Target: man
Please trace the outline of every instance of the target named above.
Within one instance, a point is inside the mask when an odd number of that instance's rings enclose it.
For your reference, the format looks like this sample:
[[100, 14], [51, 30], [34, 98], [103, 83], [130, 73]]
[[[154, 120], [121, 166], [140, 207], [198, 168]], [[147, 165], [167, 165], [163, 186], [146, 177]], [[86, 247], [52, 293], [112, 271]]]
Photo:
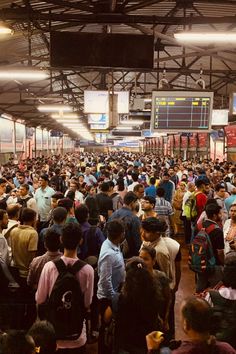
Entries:
[[139, 176], [138, 173], [132, 172], [134, 173], [131, 173], [132, 182], [128, 187], [128, 192], [133, 191], [135, 186], [139, 184], [138, 180]]
[[101, 326], [99, 331], [98, 354], [107, 354], [104, 341], [104, 334], [105, 330], [104, 315], [106, 308], [112, 304], [112, 299], [117, 295], [120, 290], [121, 286], [125, 279], [125, 266], [123, 257], [122, 253], [120, 249], [120, 245], [124, 239], [124, 225], [118, 220], [115, 219], [107, 223], [107, 231], [108, 235], [107, 239], [103, 242], [100, 253], [98, 261], [98, 272], [99, 280], [98, 284], [97, 297], [99, 301], [101, 318]]
[[165, 172], [163, 175], [162, 179], [159, 185], [159, 187], [163, 188], [165, 192], [164, 197], [169, 203], [172, 203], [173, 198], [175, 190], [175, 184], [170, 180], [170, 176], [169, 173]]
[[64, 197], [63, 193], [59, 192], [56, 192], [56, 193], [52, 195], [51, 200], [51, 208], [49, 212], [48, 217], [47, 225], [44, 227], [49, 226], [51, 226], [53, 222], [53, 210], [58, 207], [58, 203], [61, 199], [65, 198]]
[[199, 218], [203, 211], [205, 207], [207, 201], [207, 197], [205, 193], [205, 181], [203, 180], [197, 180], [195, 184], [197, 189], [195, 193], [196, 203], [197, 219]]
[[228, 217], [228, 212], [225, 203], [225, 193], [226, 195], [225, 185], [224, 183], [220, 183], [215, 186], [215, 198], [217, 202], [217, 203], [221, 208], [222, 216], [222, 220], [223, 226]]
[[192, 182], [188, 182], [187, 186], [187, 190], [184, 195], [182, 204], [182, 208], [183, 212], [182, 213], [184, 229], [185, 243], [188, 244], [190, 243], [191, 238], [192, 234], [191, 221], [187, 219], [184, 209], [185, 204], [186, 202], [195, 190], [195, 184]]
[[0, 178], [0, 209], [4, 209], [6, 210], [8, 205], [9, 205], [13, 203], [13, 198], [6, 194], [7, 180], [4, 178]]
[[172, 181], [175, 185], [175, 189], [177, 188], [179, 181], [179, 179], [176, 173], [176, 172], [173, 167], [170, 167], [168, 172], [170, 176], [170, 181]]
[[69, 222], [77, 223], [77, 221], [75, 217], [74, 208], [74, 202], [69, 198], [64, 198], [59, 200], [58, 205], [60, 207], [62, 207], [66, 209], [67, 213], [66, 223], [71, 223]]
[[113, 211], [113, 204], [112, 200], [109, 195], [109, 187], [110, 187], [108, 182], [103, 182], [100, 187], [101, 192], [96, 195], [96, 199], [98, 207], [99, 213], [101, 215], [105, 218], [106, 222], [111, 215], [112, 215]]
[[[6, 240], [9, 241], [11, 230], [17, 226], [19, 225], [19, 220], [21, 207], [17, 204], [12, 204], [7, 207], [7, 212], [9, 220], [8, 221], [8, 225], [6, 229], [4, 231], [3, 229], [3, 234], [6, 239]], [[10, 245], [9, 242], [8, 243], [10, 247]]]
[[174, 214], [173, 208], [172, 207], [170, 203], [164, 198], [165, 194], [165, 192], [164, 188], [160, 187], [158, 187], [157, 192], [157, 196], [156, 200], [155, 211], [160, 219], [164, 220], [166, 223], [168, 228], [167, 230], [167, 234], [169, 237], [171, 230], [171, 225], [173, 225], [173, 222], [172, 217]]
[[71, 179], [69, 185], [69, 189], [66, 191], [65, 196], [66, 197], [69, 191], [73, 191], [75, 194], [75, 201], [80, 203], [81, 205], [84, 201], [84, 197], [83, 195], [79, 190], [78, 183], [73, 179]]
[[[63, 228], [61, 239], [62, 244], [64, 248], [64, 253], [61, 258], [65, 265], [71, 267], [78, 261], [77, 252], [80, 242], [81, 244], [82, 234], [81, 229], [79, 225], [75, 223], [68, 223]], [[59, 273], [54, 262], [50, 261], [45, 264], [40, 277], [38, 287], [35, 298], [38, 305], [45, 303], [50, 296]], [[84, 300], [84, 306], [86, 311], [88, 311], [92, 300], [93, 291], [94, 271], [90, 265], [86, 264], [76, 274], [76, 278], [80, 285]], [[84, 322], [83, 329], [79, 338], [74, 340], [57, 340], [58, 354], [71, 354], [75, 353], [81, 354], [85, 354], [86, 335], [85, 320]]]
[[19, 274], [22, 287], [26, 286], [26, 281], [29, 270], [29, 266], [36, 254], [38, 242], [38, 235], [35, 229], [36, 223], [36, 213], [33, 209], [25, 208], [22, 211], [21, 220], [22, 218], [22, 224], [12, 230], [10, 236], [10, 243], [11, 243], [14, 266], [19, 269]]
[[46, 250], [45, 247], [45, 237], [48, 230], [53, 230], [51, 231], [55, 232], [61, 236], [63, 227], [66, 222], [67, 216], [67, 210], [63, 207], [62, 207], [59, 206], [54, 209], [53, 208], [52, 217], [52, 225], [47, 228], [42, 229], [39, 235], [38, 247], [38, 251], [37, 254], [39, 255], [43, 255]]
[[48, 175], [45, 174], [40, 177], [39, 182], [40, 187], [36, 190], [35, 194], [35, 198], [38, 210], [39, 216], [40, 221], [38, 226], [38, 230], [41, 231], [45, 222], [47, 222], [48, 218], [48, 213], [50, 212], [51, 206], [51, 198], [55, 193], [55, 191], [47, 184], [49, 184], [49, 180]]
[[222, 280], [222, 267], [224, 263], [224, 238], [222, 229], [218, 226], [218, 222], [220, 222], [222, 217], [221, 212], [221, 207], [214, 203], [215, 204], [210, 204], [206, 206], [205, 211], [206, 211], [207, 219], [201, 223], [196, 225], [195, 236], [202, 228], [207, 229], [210, 225], [215, 225], [215, 227], [212, 231], [208, 233], [211, 243], [216, 263], [214, 269], [197, 274], [197, 278], [196, 291], [200, 292], [204, 291], [207, 287], [214, 287], [218, 282]]
[[156, 202], [156, 198], [155, 198], [151, 196], [144, 196], [141, 201], [141, 206], [143, 213], [141, 217], [141, 220], [144, 220], [150, 217], [158, 217], [157, 213], [154, 210]]
[[172, 280], [170, 255], [167, 247], [162, 235], [164, 235], [166, 231], [167, 227], [165, 222], [153, 217], [148, 218], [142, 221], [141, 232], [142, 237], [144, 246], [150, 246], [156, 249], [156, 258], [157, 264], [159, 269], [165, 273], [168, 278]]
[[137, 214], [138, 217], [141, 217], [143, 213], [141, 206], [141, 201], [144, 195], [144, 186], [142, 184], [138, 184], [134, 187], [133, 191], [135, 195], [136, 195], [138, 199], [137, 200], [139, 207]]
[[128, 192], [124, 198], [124, 205], [118, 210], [114, 212], [108, 221], [111, 221], [115, 219], [119, 219], [124, 223], [125, 227], [125, 240], [127, 244], [127, 249], [122, 251], [124, 252], [126, 259], [138, 255], [141, 244], [140, 229], [140, 221], [138, 217], [134, 213], [137, 207], [137, 203], [138, 197], [132, 192]]
[[85, 172], [84, 178], [84, 182], [85, 182], [87, 186], [92, 186], [90, 185], [95, 186], [97, 184], [97, 180], [91, 173], [91, 171], [89, 167], [86, 167]]
[[19, 196], [17, 199], [17, 203], [21, 205], [23, 207], [25, 207], [33, 209], [37, 214], [37, 206], [36, 201], [33, 197], [29, 195], [29, 185], [27, 184], [21, 184], [19, 188]]
[[149, 181], [150, 185], [149, 187], [145, 188], [145, 194], [146, 196], [150, 196], [156, 198], [156, 188], [155, 183], [156, 185], [156, 179], [155, 177], [151, 177]]
[[65, 181], [60, 174], [60, 168], [56, 168], [54, 172], [54, 176], [51, 179], [50, 183], [55, 186], [55, 190], [58, 192], [64, 193], [66, 189]]
[[212, 310], [209, 304], [204, 299], [197, 297], [192, 296], [185, 300], [184, 300], [181, 306], [182, 327], [189, 340], [182, 342], [179, 348], [172, 351], [172, 354], [185, 354], [196, 353], [207, 354], [212, 353], [231, 354], [235, 354], [236, 352], [228, 343], [224, 342], [216, 341], [212, 335], [211, 337], [212, 321]]
[[45, 234], [44, 243], [44, 244], [47, 251], [44, 255], [34, 258], [30, 264], [29, 269], [29, 271], [27, 279], [27, 284], [33, 289], [37, 290], [39, 279], [43, 268], [46, 263], [61, 258], [62, 254], [59, 250], [61, 245], [60, 240], [60, 234], [56, 232], [51, 228], [48, 228]]
[[81, 259], [86, 259], [86, 258], [91, 256], [98, 257], [100, 252], [101, 246], [105, 239], [105, 238], [100, 228], [95, 226], [91, 226], [88, 221], [89, 215], [89, 211], [86, 205], [82, 205], [75, 209], [75, 216], [81, 227], [83, 243], [80, 247], [80, 254], [79, 254]]

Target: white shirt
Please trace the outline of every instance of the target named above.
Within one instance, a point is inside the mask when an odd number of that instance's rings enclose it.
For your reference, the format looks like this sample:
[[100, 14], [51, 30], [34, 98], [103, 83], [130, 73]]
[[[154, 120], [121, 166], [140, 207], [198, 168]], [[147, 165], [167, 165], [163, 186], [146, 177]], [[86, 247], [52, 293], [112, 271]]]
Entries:
[[[84, 201], [84, 197], [83, 195], [80, 191], [76, 190], [75, 193], [75, 200], [78, 201], [79, 201], [82, 205]], [[69, 191], [69, 188], [65, 193], [65, 197], [66, 197]]]
[[132, 184], [128, 186], [128, 192], [132, 191], [133, 192], [135, 186], [139, 184], [139, 182], [137, 181], [135, 182], [132, 183]]
[[35, 198], [38, 210], [38, 212], [40, 216], [40, 221], [47, 221], [48, 217], [48, 214], [51, 208], [51, 198], [54, 193], [55, 195], [55, 190], [48, 186], [44, 189], [40, 188], [38, 188], [35, 194]]

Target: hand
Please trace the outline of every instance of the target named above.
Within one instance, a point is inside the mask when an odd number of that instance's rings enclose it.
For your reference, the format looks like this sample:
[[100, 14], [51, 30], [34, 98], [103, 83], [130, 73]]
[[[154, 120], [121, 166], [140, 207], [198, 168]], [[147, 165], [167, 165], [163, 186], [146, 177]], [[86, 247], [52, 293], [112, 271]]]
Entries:
[[164, 339], [163, 334], [163, 333], [158, 331], [154, 331], [150, 333], [146, 336], [146, 341], [148, 350], [155, 350], [159, 349], [160, 345]]

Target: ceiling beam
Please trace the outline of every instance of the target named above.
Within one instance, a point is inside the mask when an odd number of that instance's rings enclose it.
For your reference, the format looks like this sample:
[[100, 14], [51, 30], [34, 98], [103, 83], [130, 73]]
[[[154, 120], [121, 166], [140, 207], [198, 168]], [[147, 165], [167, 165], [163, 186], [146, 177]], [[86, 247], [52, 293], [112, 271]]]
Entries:
[[71, 14], [66, 13], [62, 14], [52, 13], [41, 13], [38, 11], [32, 11], [28, 12], [23, 8], [18, 9], [0, 9], [0, 16], [1, 20], [28, 21], [32, 21], [36, 20], [41, 22], [44, 21], [48, 21], [71, 22], [83, 24], [93, 23], [112, 24], [116, 23], [119, 24], [121, 23], [126, 24], [134, 24], [139, 23], [156, 25], [154, 24], [173, 25], [182, 25], [205, 24], [236, 24], [236, 16], [209, 17], [203, 16], [180, 17], [168, 16], [133, 15], [129, 15], [117, 13], [109, 13], [85, 15], [85, 14]]

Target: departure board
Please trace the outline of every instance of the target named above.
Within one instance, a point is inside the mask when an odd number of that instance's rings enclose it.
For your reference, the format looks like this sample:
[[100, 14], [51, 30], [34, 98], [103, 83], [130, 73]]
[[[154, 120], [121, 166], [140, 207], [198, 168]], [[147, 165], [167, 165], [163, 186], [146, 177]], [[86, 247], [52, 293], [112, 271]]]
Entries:
[[213, 100], [213, 93], [209, 92], [194, 92], [172, 91], [157, 91], [153, 92], [152, 103], [152, 121], [151, 123], [153, 131], [176, 131], [180, 132], [187, 131], [208, 131], [211, 127], [212, 106]]

